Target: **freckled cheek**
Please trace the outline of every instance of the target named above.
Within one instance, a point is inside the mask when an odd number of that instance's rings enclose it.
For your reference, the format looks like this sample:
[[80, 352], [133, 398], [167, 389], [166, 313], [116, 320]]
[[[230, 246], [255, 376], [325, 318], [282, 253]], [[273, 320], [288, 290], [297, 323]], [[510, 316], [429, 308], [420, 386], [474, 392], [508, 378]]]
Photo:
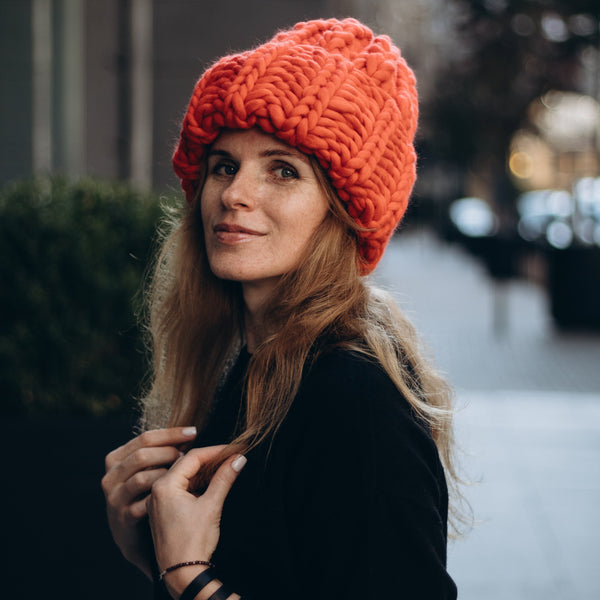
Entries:
[[201, 215], [203, 222], [210, 220], [211, 213], [214, 213], [216, 203], [215, 199], [216, 197], [214, 193], [209, 193], [211, 192], [205, 188], [201, 193], [200, 200], [200, 209]]
[[279, 245], [279, 252], [281, 257], [286, 257], [286, 259], [294, 262], [299, 259], [299, 258], [310, 244], [314, 230], [302, 228], [300, 230], [296, 224], [296, 228], [291, 228], [281, 241]]
[[205, 238], [207, 241], [211, 239], [213, 235], [212, 226], [216, 221], [219, 211], [219, 203], [214, 194], [207, 193], [203, 192], [200, 201], [200, 212]]
[[303, 242], [310, 240], [326, 216], [326, 212], [321, 211], [321, 207], [314, 207], [314, 209], [304, 212], [296, 217], [289, 225], [289, 230], [293, 232], [293, 235], [298, 241]]

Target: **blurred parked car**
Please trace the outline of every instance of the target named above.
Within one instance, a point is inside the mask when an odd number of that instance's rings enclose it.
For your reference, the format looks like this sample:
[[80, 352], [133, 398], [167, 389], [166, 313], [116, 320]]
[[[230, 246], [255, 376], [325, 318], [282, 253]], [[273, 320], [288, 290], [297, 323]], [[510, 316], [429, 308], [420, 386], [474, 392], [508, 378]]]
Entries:
[[474, 197], [466, 197], [454, 201], [450, 206], [449, 213], [452, 231], [451, 238], [457, 239], [471, 252], [483, 260], [491, 276], [496, 279], [506, 279], [517, 275], [518, 242], [513, 232], [501, 230], [499, 217], [487, 202], [482, 199]]
[[587, 177], [576, 181], [572, 194], [563, 190], [540, 190], [524, 193], [518, 200], [517, 206], [519, 217], [517, 228], [520, 237], [543, 253], [548, 269], [547, 284], [552, 315], [558, 325], [565, 328], [600, 328], [600, 178]]
[[454, 201], [450, 207], [450, 218], [452, 223], [460, 233], [468, 238], [474, 238], [489, 237], [497, 232], [499, 223], [497, 218], [488, 203], [479, 198], [473, 197], [467, 197]]
[[582, 244], [600, 246], [600, 177], [597, 178], [588, 177], [578, 180], [574, 186], [574, 198], [575, 202], [574, 225], [575, 234]]
[[569, 246], [572, 240], [572, 229], [569, 223], [572, 218], [574, 210], [574, 200], [569, 192], [562, 190], [536, 190], [522, 194], [517, 201], [517, 209], [519, 216], [517, 227], [520, 237], [527, 242], [547, 243], [556, 248], [564, 248]]
[[558, 326], [564, 328], [600, 328], [600, 178], [587, 177], [577, 181], [571, 193], [565, 190], [537, 190], [524, 193], [517, 200], [517, 221], [500, 228], [500, 219], [489, 204], [482, 199], [473, 197], [461, 198], [451, 204], [449, 210], [450, 231], [448, 237], [461, 243], [471, 252], [483, 260], [491, 276], [500, 280], [518, 276], [522, 255], [535, 254], [541, 257], [546, 266], [546, 282], [552, 317]]

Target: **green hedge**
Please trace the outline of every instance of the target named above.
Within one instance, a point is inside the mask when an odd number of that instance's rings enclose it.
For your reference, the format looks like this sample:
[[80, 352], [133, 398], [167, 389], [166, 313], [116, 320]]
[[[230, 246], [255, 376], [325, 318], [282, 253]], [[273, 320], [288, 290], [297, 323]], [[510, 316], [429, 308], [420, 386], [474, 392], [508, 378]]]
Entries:
[[13, 183], [0, 192], [0, 411], [4, 414], [22, 415], [57, 413], [93, 414], [97, 415], [130, 410], [146, 370], [145, 352], [136, 317], [144, 272], [151, 253], [155, 229], [161, 213], [159, 199], [153, 195], [139, 193], [127, 185], [89, 180], [70, 181], [60, 176]]

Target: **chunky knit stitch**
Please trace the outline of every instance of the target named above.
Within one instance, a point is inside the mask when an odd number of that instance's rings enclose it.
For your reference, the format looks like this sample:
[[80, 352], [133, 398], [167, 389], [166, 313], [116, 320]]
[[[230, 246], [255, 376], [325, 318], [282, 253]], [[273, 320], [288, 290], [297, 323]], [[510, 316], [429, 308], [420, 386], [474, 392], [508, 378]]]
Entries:
[[359, 242], [363, 274], [370, 272], [378, 262], [392, 233], [405, 212], [415, 178], [416, 157], [413, 144], [418, 112], [416, 85], [413, 73], [387, 36], [374, 36], [371, 30], [354, 19], [301, 22], [292, 29], [280, 32], [270, 41], [259, 47], [242, 53], [224, 57], [207, 70], [196, 84], [182, 127], [181, 137], [173, 158], [173, 164], [189, 202], [196, 192], [205, 148], [214, 141], [222, 128], [243, 129], [258, 127], [306, 153], [315, 155], [327, 174], [350, 215], [361, 227]]

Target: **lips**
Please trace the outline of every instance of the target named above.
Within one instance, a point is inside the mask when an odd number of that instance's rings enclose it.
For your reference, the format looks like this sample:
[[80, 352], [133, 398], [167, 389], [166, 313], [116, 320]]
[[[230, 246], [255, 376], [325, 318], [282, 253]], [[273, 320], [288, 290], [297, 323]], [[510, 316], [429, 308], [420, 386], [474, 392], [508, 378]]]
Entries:
[[213, 227], [215, 232], [241, 233], [252, 235], [263, 235], [262, 232], [243, 227], [239, 225], [232, 224], [220, 223]]
[[225, 244], [234, 244], [250, 240], [265, 235], [265, 234], [259, 231], [255, 230], [235, 224], [220, 223], [212, 227], [218, 241]]

